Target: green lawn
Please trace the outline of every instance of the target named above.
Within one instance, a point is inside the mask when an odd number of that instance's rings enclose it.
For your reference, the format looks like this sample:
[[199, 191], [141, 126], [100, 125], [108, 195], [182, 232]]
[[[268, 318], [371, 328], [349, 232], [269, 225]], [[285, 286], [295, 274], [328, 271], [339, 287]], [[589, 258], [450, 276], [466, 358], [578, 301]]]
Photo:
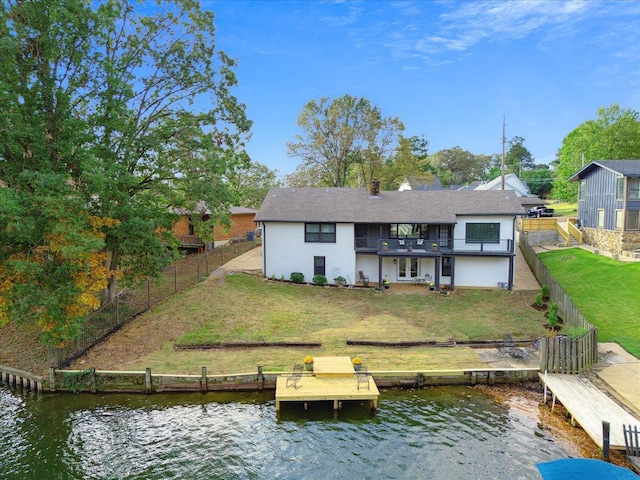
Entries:
[[618, 343], [636, 357], [640, 358], [640, 262], [628, 262], [618, 261], [577, 248], [540, 253], [539, 257], [555, 278], [563, 287], [574, 303], [591, 323], [599, 328], [598, 340], [605, 342], [609, 341]]
[[556, 202], [552, 201], [546, 206], [554, 209], [554, 215], [560, 217], [577, 217], [577, 203]]
[[[479, 368], [485, 365], [474, 349], [421, 347], [403, 348], [347, 345], [347, 340], [393, 341], [424, 340], [448, 341], [451, 337], [457, 340], [502, 339], [506, 333], [515, 338], [534, 338], [544, 335], [545, 315], [531, 307], [536, 291], [511, 292], [504, 290], [459, 289], [447, 296], [416, 286], [402, 288], [396, 285], [383, 292], [367, 289], [321, 287], [266, 280], [256, 276], [232, 274], [219, 283], [206, 281], [156, 306], [128, 328], [114, 335], [104, 347], [98, 346], [89, 353], [85, 363], [104, 369], [144, 370], [147, 366], [160, 373], [199, 371], [205, 365], [210, 373], [233, 373], [254, 371], [256, 365], [262, 365], [266, 371], [282, 371], [310, 354], [316, 356], [331, 355], [359, 356], [374, 370], [452, 369]], [[242, 341], [287, 342], [320, 342], [322, 347], [265, 347], [248, 349], [176, 350], [173, 346]], [[153, 345], [136, 347], [141, 354], [132, 355], [126, 344], [133, 339], [147, 342], [152, 337], [157, 337]], [[115, 352], [123, 352], [119, 360]]]

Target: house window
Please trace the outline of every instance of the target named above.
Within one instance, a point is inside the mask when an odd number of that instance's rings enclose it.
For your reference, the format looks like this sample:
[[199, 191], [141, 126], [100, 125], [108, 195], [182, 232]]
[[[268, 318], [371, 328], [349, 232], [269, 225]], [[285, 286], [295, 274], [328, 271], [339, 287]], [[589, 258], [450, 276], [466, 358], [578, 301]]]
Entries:
[[305, 226], [305, 242], [310, 243], [336, 243], [336, 223], [307, 223]]
[[605, 224], [605, 210], [603, 209], [598, 209], [597, 212], [597, 228], [604, 228]]
[[325, 267], [326, 261], [324, 256], [314, 256], [314, 276], [317, 275], [325, 275], [326, 269]]
[[640, 199], [640, 178], [636, 177], [634, 178], [628, 178], [627, 182], [628, 188], [628, 198], [632, 200], [636, 200]]
[[578, 198], [579, 200], [583, 200], [585, 199], [586, 185], [585, 180], [580, 180], [579, 185], [578, 194]]
[[442, 272], [442, 276], [451, 276], [452, 257], [448, 256], [443, 256], [442, 259], [442, 266], [441, 270]]
[[615, 213], [615, 229], [620, 231], [623, 227], [623, 210], [616, 210]]
[[623, 200], [624, 196], [624, 177], [620, 176], [616, 178], [616, 200]]
[[500, 223], [467, 223], [466, 226], [466, 238], [465, 236], [466, 243], [499, 243], [500, 229]]
[[429, 225], [417, 224], [390, 224], [390, 238], [419, 238], [423, 237], [423, 232], [427, 231]]
[[640, 212], [638, 211], [627, 211], [626, 222], [626, 229], [629, 230], [636, 230], [640, 229]]

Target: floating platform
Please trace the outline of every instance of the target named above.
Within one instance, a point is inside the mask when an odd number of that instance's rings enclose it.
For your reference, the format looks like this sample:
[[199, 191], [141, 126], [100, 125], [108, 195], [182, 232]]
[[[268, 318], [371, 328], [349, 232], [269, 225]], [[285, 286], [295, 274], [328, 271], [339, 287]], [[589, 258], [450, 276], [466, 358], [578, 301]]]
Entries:
[[354, 369], [350, 357], [315, 357], [313, 372], [303, 372], [299, 379], [293, 383], [290, 379], [290, 375], [282, 375], [277, 378], [275, 399], [276, 405], [276, 412], [280, 410], [281, 402], [296, 402], [333, 401], [334, 412], [338, 410], [342, 401], [371, 401], [372, 409], [377, 409], [377, 401], [380, 393], [373, 378], [367, 374], [358, 374]]
[[625, 445], [622, 424], [633, 425], [637, 424], [638, 420], [584, 377], [579, 375], [563, 374], [538, 374], [545, 387], [552, 392], [554, 405], [556, 397], [571, 415], [573, 420], [581, 426], [600, 448], [603, 448], [603, 421], [610, 422], [610, 450], [625, 450]]

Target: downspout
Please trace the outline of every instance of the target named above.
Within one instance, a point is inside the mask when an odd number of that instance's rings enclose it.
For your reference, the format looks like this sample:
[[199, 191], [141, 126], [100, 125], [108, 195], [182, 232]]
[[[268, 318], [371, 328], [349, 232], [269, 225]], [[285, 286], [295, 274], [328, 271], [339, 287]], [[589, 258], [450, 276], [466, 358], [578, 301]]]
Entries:
[[263, 276], [266, 276], [266, 226], [264, 222], [261, 222], [262, 234], [262, 264]]
[[516, 230], [517, 216], [514, 215], [512, 226], [512, 234], [511, 251], [512, 255], [509, 258], [509, 269], [508, 286], [508, 290], [511, 291], [513, 286], [514, 277], [515, 271], [515, 257], [516, 251], [515, 253], [516, 243]]

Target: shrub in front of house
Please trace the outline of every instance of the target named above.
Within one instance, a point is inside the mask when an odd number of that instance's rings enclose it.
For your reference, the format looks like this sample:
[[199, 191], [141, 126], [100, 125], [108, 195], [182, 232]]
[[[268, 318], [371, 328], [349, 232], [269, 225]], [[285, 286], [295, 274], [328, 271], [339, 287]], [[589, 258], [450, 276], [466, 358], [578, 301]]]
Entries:
[[313, 283], [320, 286], [326, 286], [328, 282], [326, 276], [319, 274], [318, 274], [313, 277]]
[[304, 283], [304, 274], [300, 272], [295, 272], [291, 273], [290, 279], [292, 283], [300, 284]]
[[347, 281], [345, 277], [339, 276], [335, 278], [334, 279], [334, 283], [337, 285], [346, 285]]

